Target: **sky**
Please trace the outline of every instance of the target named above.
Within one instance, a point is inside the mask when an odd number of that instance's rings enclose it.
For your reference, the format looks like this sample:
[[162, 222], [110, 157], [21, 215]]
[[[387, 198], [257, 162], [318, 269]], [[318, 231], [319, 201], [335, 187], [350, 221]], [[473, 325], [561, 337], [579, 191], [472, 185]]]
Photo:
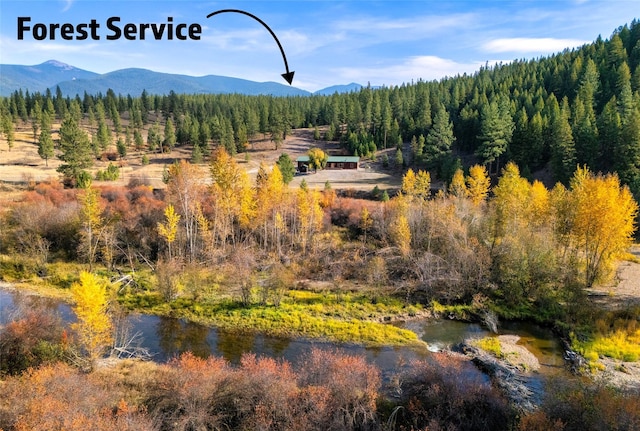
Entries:
[[[419, 80], [429, 81], [476, 71], [485, 64], [507, 63], [515, 59], [533, 59], [592, 42], [599, 36], [607, 40], [616, 28], [640, 17], [640, 0], [538, 0], [516, 1], [499, 0], [345, 1], [322, 0], [252, 1], [101, 0], [0, 0], [0, 64], [36, 65], [52, 59], [100, 74], [133, 67], [194, 76], [222, 75], [262, 82], [268, 81], [285, 82], [280, 75], [285, 72], [284, 61], [276, 42], [267, 29], [251, 17], [237, 13], [222, 13], [207, 19], [207, 14], [224, 9], [239, 9], [255, 15], [270, 27], [283, 47], [290, 70], [295, 72], [293, 86], [313, 92], [329, 86], [352, 83], [392, 86]], [[174, 26], [199, 24], [202, 29], [200, 40], [168, 40], [166, 33], [159, 41], [146, 29], [146, 40], [140, 40], [139, 31], [143, 24], [167, 24], [170, 16]], [[136, 40], [107, 40], [116, 33], [107, 27], [108, 19], [119, 17], [114, 23], [122, 31], [127, 23], [135, 27]], [[98, 25], [95, 41], [89, 31], [85, 40], [77, 40], [79, 24], [89, 24], [93, 19]], [[58, 28], [51, 40], [50, 24], [72, 24], [71, 40], [63, 40]], [[22, 40], [18, 39], [18, 17], [30, 18]], [[34, 27], [47, 29], [44, 41], [34, 39]]]

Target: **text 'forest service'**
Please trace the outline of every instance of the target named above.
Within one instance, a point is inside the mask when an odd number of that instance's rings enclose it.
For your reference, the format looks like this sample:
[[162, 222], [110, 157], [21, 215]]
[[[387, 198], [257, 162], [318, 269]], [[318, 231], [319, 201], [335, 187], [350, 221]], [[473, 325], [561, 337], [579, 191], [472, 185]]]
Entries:
[[[188, 24], [184, 23], [174, 24], [172, 17], [168, 17], [166, 23], [142, 23], [138, 24], [132, 23], [120, 24], [121, 17], [111, 17], [106, 20], [106, 27], [108, 31], [106, 35], [106, 40], [118, 40], [122, 38], [129, 40], [144, 40], [148, 39], [163, 40], [201, 40], [202, 26], [197, 23]], [[93, 19], [87, 23], [74, 24], [68, 23], [52, 23], [48, 24], [40, 23], [31, 24], [31, 17], [18, 17], [17, 36], [18, 40], [24, 40], [25, 35], [30, 33], [35, 40], [54, 40], [58, 39], [69, 40], [102, 40], [99, 31], [101, 27], [97, 20]]]

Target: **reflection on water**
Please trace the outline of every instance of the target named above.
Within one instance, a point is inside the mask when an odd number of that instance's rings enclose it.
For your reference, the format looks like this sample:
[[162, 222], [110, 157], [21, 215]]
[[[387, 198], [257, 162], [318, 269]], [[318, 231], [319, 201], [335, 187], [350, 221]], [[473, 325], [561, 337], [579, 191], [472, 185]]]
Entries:
[[3, 325], [12, 320], [15, 314], [20, 310], [27, 310], [36, 308], [48, 311], [50, 313], [59, 315], [62, 320], [67, 323], [71, 323], [75, 322], [75, 317], [69, 305], [62, 303], [59, 300], [26, 294], [3, 288], [0, 284], [0, 325]]
[[[199, 357], [206, 357], [212, 354], [223, 357], [232, 364], [238, 364], [243, 354], [248, 353], [286, 360], [295, 364], [313, 349], [329, 350], [347, 354], [364, 355], [369, 362], [375, 364], [384, 375], [416, 359], [425, 359], [429, 354], [423, 349], [385, 347], [371, 348], [355, 345], [347, 345], [297, 338], [270, 337], [261, 334], [239, 333], [227, 330], [219, 330], [178, 319], [132, 313], [125, 318], [130, 326], [130, 333], [138, 333], [141, 341], [140, 346], [147, 349], [152, 355], [153, 361], [164, 362], [188, 351]], [[70, 306], [59, 301], [26, 295], [20, 292], [0, 288], [0, 325], [10, 319], [11, 310], [20, 304], [33, 304], [27, 301], [42, 301], [51, 312], [57, 312], [65, 323], [76, 321]]]
[[173, 357], [188, 351], [193, 353], [196, 357], [207, 358], [211, 353], [211, 347], [207, 338], [209, 332], [208, 328], [182, 320], [164, 317], [157, 317], [156, 332], [160, 349], [165, 357]]
[[[233, 364], [238, 364], [244, 352], [281, 359], [295, 363], [313, 349], [320, 349], [365, 356], [369, 362], [374, 364], [385, 374], [403, 367], [413, 360], [427, 358], [429, 353], [426, 349], [401, 347], [386, 347], [368, 348], [361, 346], [336, 344], [299, 338], [270, 337], [261, 334], [239, 333], [227, 330], [218, 330], [178, 319], [146, 315], [132, 314], [127, 317], [132, 333], [139, 333], [142, 347], [151, 352], [155, 361], [164, 362], [188, 351], [199, 357], [206, 357], [212, 354], [221, 356]], [[481, 325], [448, 320], [436, 321], [418, 320], [400, 325], [414, 331], [434, 349], [453, 345], [467, 338], [490, 335]], [[501, 333], [517, 334], [521, 337], [520, 342], [537, 356], [544, 368], [562, 368], [562, 347], [550, 330], [532, 324], [511, 322], [500, 327]], [[6, 323], [12, 310], [17, 306], [33, 307], [36, 303], [60, 315], [67, 324], [76, 320], [69, 306], [59, 301], [27, 295], [0, 287], [0, 325]]]
[[220, 330], [215, 331], [217, 334], [217, 352], [230, 362], [235, 364], [239, 363], [241, 358], [244, 353], [253, 352], [255, 351], [256, 338], [255, 335], [250, 335], [243, 333], [238, 334], [231, 331], [218, 329]]

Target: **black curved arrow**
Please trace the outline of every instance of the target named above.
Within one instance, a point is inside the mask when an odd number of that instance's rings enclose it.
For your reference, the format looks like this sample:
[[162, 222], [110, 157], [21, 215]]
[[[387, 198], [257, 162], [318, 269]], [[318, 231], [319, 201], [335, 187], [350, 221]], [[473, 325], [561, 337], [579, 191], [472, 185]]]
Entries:
[[250, 17], [254, 19], [264, 26], [268, 30], [275, 40], [281, 52], [284, 62], [286, 70], [286, 73], [280, 75], [291, 85], [293, 80], [295, 71], [289, 71], [289, 67], [284, 50], [280, 42], [273, 31], [271, 29], [266, 23], [256, 16], [252, 14], [242, 10], [234, 9], [223, 9], [211, 13], [207, 15], [207, 19], [215, 15], [223, 13], [239, 13]]

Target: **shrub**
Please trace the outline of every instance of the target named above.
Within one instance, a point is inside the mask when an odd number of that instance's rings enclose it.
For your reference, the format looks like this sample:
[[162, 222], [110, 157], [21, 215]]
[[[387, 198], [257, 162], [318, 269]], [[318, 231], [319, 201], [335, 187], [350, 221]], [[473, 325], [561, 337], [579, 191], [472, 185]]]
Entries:
[[27, 301], [24, 307], [14, 311], [14, 319], [6, 325], [0, 333], [0, 374], [18, 374], [31, 367], [36, 367], [42, 364], [55, 362], [63, 358], [67, 349], [66, 336], [59, 318], [46, 309]]
[[129, 406], [126, 402], [119, 400], [103, 385], [93, 380], [91, 375], [82, 374], [77, 370], [67, 365], [59, 363], [54, 365], [29, 370], [24, 376], [7, 379], [3, 387], [3, 399], [12, 402], [0, 402], [0, 429], [15, 430], [47, 430], [62, 429], [70, 431], [90, 430], [103, 431], [151, 431], [157, 429], [147, 415], [134, 406]]
[[[541, 409], [545, 416], [548, 423], [562, 423], [564, 428], [552, 428], [567, 431], [635, 430], [640, 429], [640, 397], [637, 390], [628, 392], [602, 385], [595, 385], [578, 380], [566, 381], [555, 380], [553, 384], [549, 385]], [[529, 414], [523, 421], [528, 421], [541, 418], [531, 418]]]
[[98, 170], [96, 174], [96, 180], [103, 181], [114, 181], [118, 179], [120, 174], [119, 168], [115, 165], [110, 162], [108, 166], [105, 171]]
[[402, 394], [399, 404], [398, 422], [406, 424], [413, 429], [439, 429], [455, 431], [488, 430], [486, 431], [508, 430], [513, 422], [513, 414], [506, 400], [486, 382], [484, 377], [471, 363], [443, 354], [436, 354], [431, 360], [415, 362], [401, 375], [397, 392]]

